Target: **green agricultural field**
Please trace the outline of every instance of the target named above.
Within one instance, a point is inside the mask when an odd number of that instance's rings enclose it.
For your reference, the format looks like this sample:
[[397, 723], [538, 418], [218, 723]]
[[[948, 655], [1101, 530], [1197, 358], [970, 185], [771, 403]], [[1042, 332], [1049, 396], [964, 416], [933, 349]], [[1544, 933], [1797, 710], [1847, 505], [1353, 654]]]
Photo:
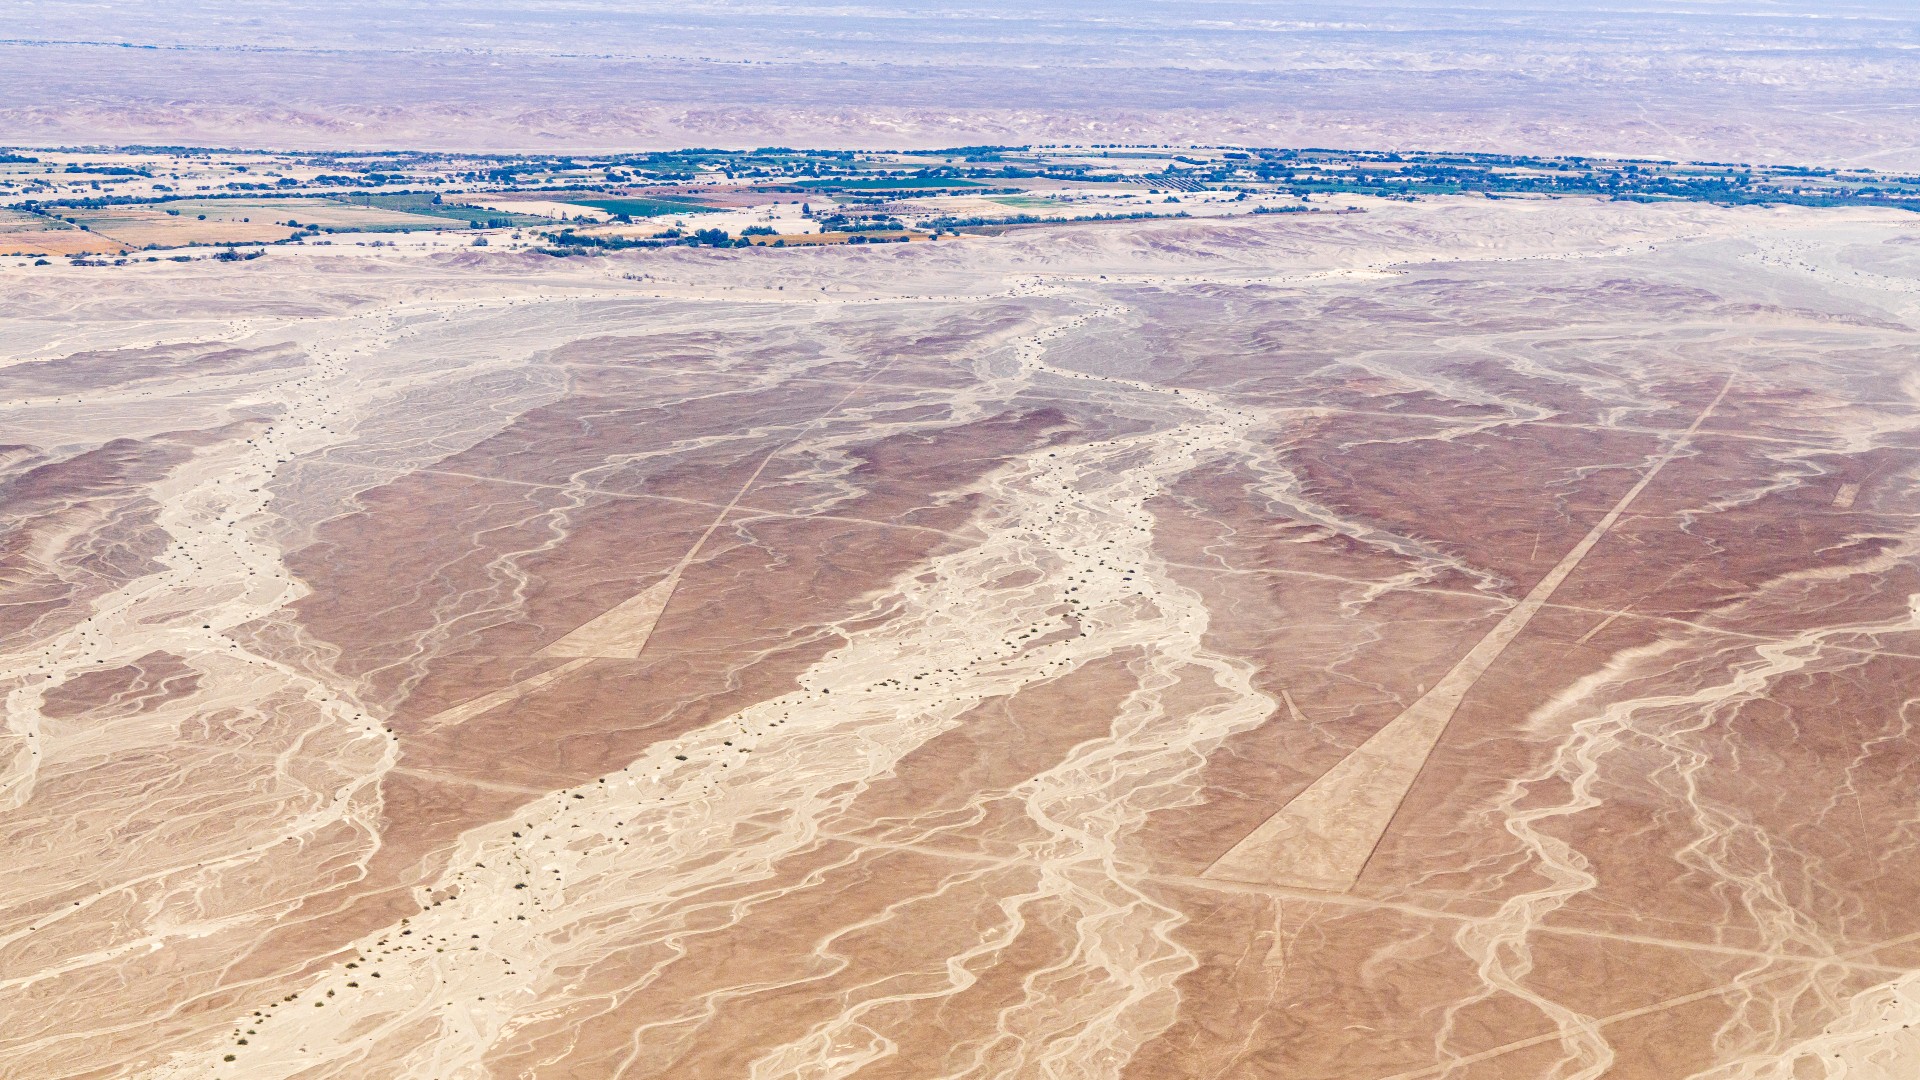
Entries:
[[434, 195], [423, 193], [347, 195], [333, 197], [333, 201], [357, 207], [366, 207], [479, 224], [489, 227], [511, 227], [550, 224], [549, 219], [531, 215], [509, 213], [478, 206], [449, 202], [434, 202]]
[[187, 246], [197, 244], [268, 243], [284, 240], [307, 228], [331, 232], [399, 232], [445, 230], [465, 227], [462, 221], [337, 198], [264, 196], [220, 199], [182, 199], [92, 207], [57, 207], [49, 212], [70, 221], [84, 229], [135, 248]]
[[688, 200], [634, 197], [576, 198], [554, 195], [554, 201], [597, 209], [613, 214], [624, 214], [630, 217], [649, 217], [712, 212], [716, 208]]

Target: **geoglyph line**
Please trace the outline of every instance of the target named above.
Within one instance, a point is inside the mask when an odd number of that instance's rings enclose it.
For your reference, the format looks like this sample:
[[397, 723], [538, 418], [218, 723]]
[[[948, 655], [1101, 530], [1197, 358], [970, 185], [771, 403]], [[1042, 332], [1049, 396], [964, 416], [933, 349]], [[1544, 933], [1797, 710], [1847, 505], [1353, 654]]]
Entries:
[[[405, 1029], [410, 1050], [382, 1067], [394, 1076], [480, 1077], [488, 1054], [543, 1018], [607, 1006], [608, 995], [576, 988], [597, 957], [733, 927], [763, 904], [807, 885], [780, 881], [774, 867], [823, 843], [822, 825], [910, 753], [980, 703], [1065, 674], [1101, 657], [1142, 651], [1137, 686], [1113, 719], [1110, 736], [1086, 743], [1018, 789], [1025, 811], [1044, 837], [1022, 849], [1040, 874], [1027, 893], [1002, 899], [999, 909], [1015, 928], [1038, 906], [1068, 911], [1075, 933], [1060, 961], [1029, 977], [1024, 998], [1001, 1013], [995, 1034], [958, 1051], [996, 1075], [1111, 1077], [1172, 1018], [1175, 981], [1198, 961], [1171, 936], [1185, 916], [1143, 891], [1143, 870], [1120, 861], [1117, 842], [1153, 812], [1196, 799], [1206, 754], [1228, 735], [1263, 723], [1276, 704], [1253, 688], [1250, 665], [1205, 650], [1206, 606], [1156, 561], [1148, 502], [1203, 455], [1237, 445], [1259, 417], [1189, 395], [1049, 368], [1042, 359], [1049, 340], [1117, 310], [1103, 307], [1044, 329], [1016, 349], [1016, 370], [980, 391], [1003, 400], [1037, 379], [1086, 379], [1102, 392], [1149, 395], [1172, 421], [1143, 434], [1059, 447], [1017, 459], [982, 480], [981, 542], [926, 562], [872, 602], [890, 618], [869, 619], [800, 677], [800, 689], [658, 747], [596, 783], [533, 802], [508, 820], [470, 831], [431, 895], [448, 898], [410, 918], [404, 939], [390, 930], [358, 944], [363, 967], [381, 971], [378, 984], [350, 986], [354, 973], [335, 968], [310, 988], [326, 1006], [254, 1020], [242, 1068], [248, 1077], [356, 1075], [370, 1046]], [[896, 997], [884, 993], [848, 1003], [840, 1015], [788, 1045], [769, 1048], [750, 1071], [753, 1077], [838, 1077], [892, 1051], [867, 1018]], [[673, 1032], [711, 1013], [718, 999], [699, 995], [638, 1031], [621, 1073], [645, 1074]], [[1012, 932], [993, 936], [949, 962], [950, 983], [916, 996], [960, 993], [971, 968], [1012, 944]], [[628, 975], [614, 1002], [647, 991], [672, 966], [672, 958]], [[1203, 705], [1171, 707], [1166, 692], [1196, 680], [1213, 688]], [[162, 1075], [205, 1076], [207, 1058], [189, 1054]]]
[[1354, 886], [1463, 698], [1668, 463], [1686, 450], [1693, 436], [1724, 398], [1733, 383], [1730, 375], [1716, 395], [1614, 506], [1452, 669], [1410, 706], [1235, 845], [1206, 870], [1204, 876], [1345, 892]]

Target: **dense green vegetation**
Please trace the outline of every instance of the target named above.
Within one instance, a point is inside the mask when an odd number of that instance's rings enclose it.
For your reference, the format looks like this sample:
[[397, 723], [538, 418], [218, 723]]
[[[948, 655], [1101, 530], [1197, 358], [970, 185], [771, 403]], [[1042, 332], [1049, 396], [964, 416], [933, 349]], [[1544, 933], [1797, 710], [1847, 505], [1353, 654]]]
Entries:
[[1852, 172], [1739, 164], [1473, 154], [1402, 154], [1320, 150], [1263, 150], [1235, 154], [1220, 163], [1174, 164], [1159, 175], [1169, 182], [1227, 185], [1251, 180], [1300, 195], [1349, 193], [1393, 197], [1446, 194], [1595, 195], [1638, 201], [1673, 199], [1729, 204], [1882, 205], [1920, 211], [1920, 177], [1898, 176], [1862, 170]]
[[[1073, 181], [1068, 198], [1121, 191], [1172, 204], [1193, 193], [1300, 196], [1309, 206], [1254, 205], [1253, 213], [1284, 213], [1333, 208], [1326, 196], [1355, 195], [1408, 200], [1439, 195], [1514, 198], [1592, 197], [1637, 202], [1681, 200], [1730, 205], [1866, 206], [1920, 211], [1920, 175], [1818, 167], [1641, 159], [1307, 148], [1124, 146], [1073, 147], [975, 146], [923, 152], [825, 151], [770, 147], [749, 151], [706, 149], [592, 156], [404, 152], [289, 154], [186, 148], [149, 148], [178, 157], [177, 163], [101, 159], [50, 164], [22, 154], [0, 153], [6, 180], [20, 189], [5, 206], [55, 228], [85, 223], [87, 212], [126, 207], [206, 218], [266, 221], [294, 227], [293, 242], [332, 232], [507, 228], [537, 230], [535, 241], [549, 254], [585, 254], [629, 248], [791, 243], [763, 224], [731, 236], [717, 229], [674, 229], [654, 238], [600, 236], [591, 229], [548, 232], [563, 224], [552, 216], [495, 210], [459, 200], [534, 200], [606, 213], [621, 221], [687, 217], [689, 226], [714, 222], [691, 217], [726, 210], [704, 195], [725, 185], [810, 203], [802, 210], [838, 242], [873, 242], [917, 224], [936, 233], [1159, 216], [1150, 212], [1083, 215], [1069, 219], [1024, 212], [1055, 207], [1061, 192], [1027, 182], [1038, 179]], [[899, 200], [944, 193], [992, 197], [1008, 214], [917, 219], [925, 210]], [[396, 221], [353, 221], [344, 205], [417, 215]]]
[[372, 195], [362, 194], [335, 196], [331, 200], [341, 203], [463, 221], [483, 227], [496, 228], [548, 224], [550, 220], [539, 216], [506, 213], [482, 207], [443, 201], [440, 195], [426, 193]]
[[647, 238], [634, 238], [596, 234], [581, 234], [570, 228], [546, 235], [547, 246], [538, 250], [547, 255], [564, 255], [674, 246], [741, 247], [753, 246], [745, 233], [738, 239], [719, 229], [702, 229], [687, 234], [675, 229]]
[[1063, 218], [1018, 214], [1000, 217], [959, 217], [949, 216], [934, 218], [920, 223], [918, 227], [935, 231], [947, 230], [956, 231], [977, 228], [993, 228], [1017, 225], [1042, 224], [1062, 225], [1067, 224], [1172, 218], [1186, 218], [1190, 216], [1185, 210], [1170, 214], [1142, 211], [1121, 213], [1095, 213]]

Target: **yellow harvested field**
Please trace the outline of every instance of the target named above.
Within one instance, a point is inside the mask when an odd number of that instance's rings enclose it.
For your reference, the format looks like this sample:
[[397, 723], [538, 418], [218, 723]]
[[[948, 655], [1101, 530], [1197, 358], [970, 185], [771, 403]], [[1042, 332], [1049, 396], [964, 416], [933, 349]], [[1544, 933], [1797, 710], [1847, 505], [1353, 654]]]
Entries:
[[124, 245], [101, 236], [78, 229], [36, 230], [0, 231], [0, 255], [60, 255], [83, 254], [117, 254], [127, 250]]
[[279, 241], [290, 236], [297, 230], [268, 220], [248, 221], [237, 219], [223, 220], [210, 215], [204, 220], [184, 211], [176, 216], [161, 210], [144, 207], [116, 207], [73, 214], [80, 224], [97, 233], [135, 248]]
[[325, 199], [248, 199], [173, 204], [172, 208], [190, 208], [193, 214], [206, 213], [210, 221], [218, 214], [250, 217], [255, 221], [297, 221], [303, 225], [315, 225], [332, 229], [383, 230], [408, 229], [447, 229], [468, 227], [464, 221]]

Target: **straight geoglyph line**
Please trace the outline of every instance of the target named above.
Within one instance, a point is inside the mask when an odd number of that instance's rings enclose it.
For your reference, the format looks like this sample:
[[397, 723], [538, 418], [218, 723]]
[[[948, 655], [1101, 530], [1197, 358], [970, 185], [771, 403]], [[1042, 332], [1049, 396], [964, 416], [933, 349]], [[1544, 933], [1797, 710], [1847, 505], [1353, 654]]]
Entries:
[[1667, 464], [1680, 454], [1727, 394], [1734, 379], [1730, 374], [1716, 395], [1670, 447], [1658, 457], [1606, 515], [1432, 688], [1208, 867], [1203, 877], [1340, 892], [1351, 890], [1465, 696]]

